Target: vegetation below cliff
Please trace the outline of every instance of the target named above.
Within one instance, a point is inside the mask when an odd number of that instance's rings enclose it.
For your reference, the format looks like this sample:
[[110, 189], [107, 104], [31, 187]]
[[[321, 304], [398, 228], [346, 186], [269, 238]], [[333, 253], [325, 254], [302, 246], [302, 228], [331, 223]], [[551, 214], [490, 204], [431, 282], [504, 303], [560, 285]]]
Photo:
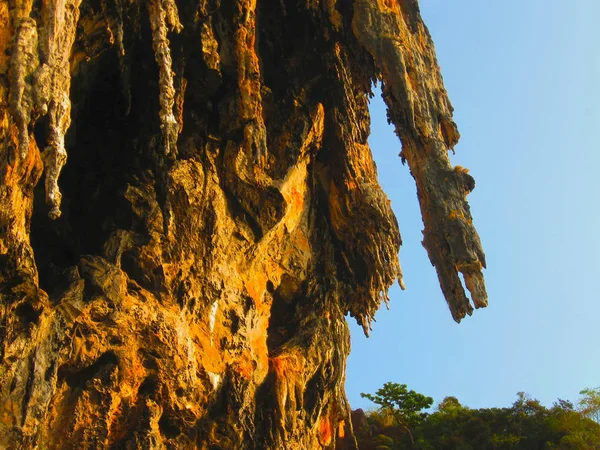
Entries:
[[402, 449], [435, 450], [585, 450], [600, 449], [600, 425], [596, 420], [600, 411], [600, 390], [589, 389], [581, 392], [583, 396], [576, 407], [569, 401], [559, 399], [548, 409], [538, 401], [521, 392], [517, 394], [517, 400], [509, 407], [472, 409], [462, 405], [455, 397], [446, 397], [431, 414], [423, 412], [415, 416], [407, 417], [405, 411], [386, 407], [366, 412], [359, 410], [353, 411], [352, 418], [360, 450], [398, 450]]

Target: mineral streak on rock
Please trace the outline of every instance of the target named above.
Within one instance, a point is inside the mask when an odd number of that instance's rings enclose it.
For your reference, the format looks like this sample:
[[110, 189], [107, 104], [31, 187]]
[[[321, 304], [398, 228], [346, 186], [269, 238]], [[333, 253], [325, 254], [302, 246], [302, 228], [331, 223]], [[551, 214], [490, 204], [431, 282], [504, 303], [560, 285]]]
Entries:
[[334, 449], [356, 447], [344, 387], [346, 358], [351, 348], [345, 315], [352, 315], [368, 334], [374, 316], [393, 282], [403, 283], [397, 255], [402, 240], [389, 201], [381, 190], [367, 140], [370, 129], [368, 105], [372, 82], [381, 80], [389, 115], [403, 144], [402, 154], [416, 181], [425, 228], [424, 242], [455, 320], [473, 311], [459, 277], [461, 272], [476, 308], [487, 302], [481, 269], [486, 263], [465, 198], [475, 184], [464, 168], [450, 166], [447, 153], [459, 139], [430, 38], [413, 0], [191, 0], [47, 0], [0, 0], [0, 448]]

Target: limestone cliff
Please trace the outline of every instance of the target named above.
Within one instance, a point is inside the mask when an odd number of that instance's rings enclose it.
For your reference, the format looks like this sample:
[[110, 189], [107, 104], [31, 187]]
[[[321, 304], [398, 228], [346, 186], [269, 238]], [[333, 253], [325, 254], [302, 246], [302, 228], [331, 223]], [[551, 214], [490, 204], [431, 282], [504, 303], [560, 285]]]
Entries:
[[[343, 387], [350, 337], [344, 315], [352, 315], [368, 334], [372, 318], [393, 282], [403, 283], [397, 256], [401, 241], [397, 222], [380, 187], [367, 140], [369, 133], [368, 105], [372, 83], [380, 80], [391, 119], [402, 142], [402, 156], [416, 181], [425, 228], [423, 241], [456, 322], [487, 302], [481, 269], [486, 263], [465, 197], [475, 185], [467, 171], [451, 167], [448, 154], [459, 138], [428, 32], [414, 0], [0, 0], [0, 448], [79, 449], [332, 449], [343, 437], [347, 449], [355, 446]], [[472, 297], [467, 299], [459, 273]]]

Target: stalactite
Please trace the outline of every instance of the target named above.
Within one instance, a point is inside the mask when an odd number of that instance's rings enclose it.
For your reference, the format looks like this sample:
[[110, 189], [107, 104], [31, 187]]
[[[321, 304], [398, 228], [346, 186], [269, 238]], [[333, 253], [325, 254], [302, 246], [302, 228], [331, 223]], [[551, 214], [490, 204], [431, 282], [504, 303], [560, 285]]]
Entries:
[[37, 49], [38, 35], [35, 21], [29, 17], [22, 18], [15, 18], [15, 40], [10, 64], [11, 94], [9, 99], [10, 111], [17, 125], [19, 133], [19, 155], [21, 159], [26, 159], [29, 148], [29, 127], [34, 106], [33, 87], [30, 82], [39, 64]]
[[[40, 44], [43, 64], [49, 68], [49, 74], [47, 78], [49, 95], [48, 102], [49, 130], [47, 144], [43, 154], [45, 173], [46, 201], [50, 208], [49, 217], [56, 220], [61, 214], [60, 208], [62, 196], [58, 184], [60, 173], [66, 162], [65, 135], [71, 123], [70, 76], [69, 58], [75, 37], [76, 27], [79, 16], [79, 6], [82, 0], [60, 0], [55, 3], [49, 1], [42, 13], [44, 20], [44, 34], [40, 39]], [[46, 89], [46, 85], [39, 88]]]
[[356, 0], [353, 24], [354, 33], [361, 44], [369, 51], [381, 71], [384, 84], [384, 96], [389, 109], [389, 115], [402, 142], [402, 156], [408, 163], [416, 183], [425, 228], [423, 244], [427, 250], [432, 264], [436, 267], [441, 286], [454, 318], [458, 322], [473, 310], [459, 277], [459, 272], [463, 274], [467, 288], [471, 294], [475, 308], [487, 306], [487, 295], [481, 270], [485, 265], [485, 257], [465, 197], [474, 187], [474, 179], [464, 171], [452, 169], [447, 152], [458, 143], [459, 134], [452, 118], [452, 108], [445, 92], [430, 37], [418, 14], [418, 6], [415, 0], [391, 4], [382, 1]]
[[[57, 2], [46, 2], [41, 15], [43, 25], [38, 37], [36, 21], [29, 17], [15, 17], [17, 33], [11, 60], [11, 110], [19, 131], [19, 152], [22, 159], [26, 157], [29, 146], [29, 128], [34, 109], [39, 114], [49, 116], [49, 126], [48, 141], [43, 154], [45, 173], [46, 201], [50, 208], [49, 215], [53, 220], [60, 216], [61, 194], [58, 185], [58, 179], [67, 157], [63, 139], [70, 124], [70, 70], [68, 61], [75, 36], [75, 31], [78, 18], [80, 0], [61, 0]], [[20, 6], [15, 6], [15, 15], [26, 9], [27, 2], [23, 2]]]
[[[368, 95], [370, 91], [370, 80], [352, 60], [352, 55], [337, 43], [331, 51], [331, 65], [338, 79], [340, 101], [331, 112], [331, 137], [330, 145], [342, 151], [335, 160], [336, 171], [331, 171], [331, 179], [324, 181], [328, 184], [330, 219], [333, 231], [344, 247], [343, 253], [347, 266], [353, 271], [359, 271], [351, 266], [357, 263], [361, 264], [360, 273], [353, 274], [364, 279], [360, 286], [352, 286], [348, 291], [348, 310], [361, 326], [368, 337], [374, 316], [382, 302], [388, 303], [387, 289], [396, 281], [403, 287], [402, 273], [397, 254], [401, 241], [397, 223], [388, 200], [382, 193], [377, 182], [376, 169], [367, 140], [369, 132], [368, 123], [363, 118], [368, 116]], [[365, 228], [373, 220], [378, 225], [370, 230], [368, 239], [364, 239]]]
[[164, 149], [166, 156], [176, 151], [179, 128], [173, 110], [175, 94], [171, 52], [167, 35], [168, 31], [180, 32], [182, 28], [178, 15], [177, 7], [174, 0], [151, 0], [147, 4], [152, 32], [152, 45], [155, 55], [155, 59], [159, 69], [159, 89], [160, 117]]

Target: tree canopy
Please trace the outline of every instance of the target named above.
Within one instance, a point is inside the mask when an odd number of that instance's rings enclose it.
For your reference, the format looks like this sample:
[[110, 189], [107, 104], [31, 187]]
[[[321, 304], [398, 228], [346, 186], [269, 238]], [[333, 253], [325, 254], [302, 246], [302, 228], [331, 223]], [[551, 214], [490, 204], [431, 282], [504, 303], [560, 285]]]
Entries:
[[600, 423], [600, 386], [595, 388], [588, 388], [580, 391], [580, 395], [583, 397], [579, 400], [579, 409], [581, 413], [598, 423]]
[[433, 402], [431, 398], [408, 389], [405, 384], [387, 383], [373, 395], [360, 394], [378, 405], [377, 409], [369, 412], [362, 426], [355, 427], [360, 450], [393, 450], [409, 448], [423, 450], [587, 450], [600, 449], [600, 425], [594, 420], [598, 414], [599, 389], [583, 389], [577, 408], [568, 400], [558, 399], [549, 409], [524, 392], [517, 393], [517, 400], [509, 407], [472, 409], [462, 405], [456, 397], [448, 396], [441, 401], [434, 412], [429, 413], [422, 411], [430, 407]]
[[408, 434], [412, 444], [414, 444], [414, 440], [411, 428], [419, 424], [424, 415], [420, 412], [430, 407], [433, 403], [433, 398], [425, 396], [412, 390], [408, 390], [407, 385], [389, 382], [386, 382], [384, 386], [376, 391], [375, 395], [361, 393], [361, 397], [366, 398], [378, 405], [382, 411], [390, 415], [396, 422], [400, 426], [405, 429]]

